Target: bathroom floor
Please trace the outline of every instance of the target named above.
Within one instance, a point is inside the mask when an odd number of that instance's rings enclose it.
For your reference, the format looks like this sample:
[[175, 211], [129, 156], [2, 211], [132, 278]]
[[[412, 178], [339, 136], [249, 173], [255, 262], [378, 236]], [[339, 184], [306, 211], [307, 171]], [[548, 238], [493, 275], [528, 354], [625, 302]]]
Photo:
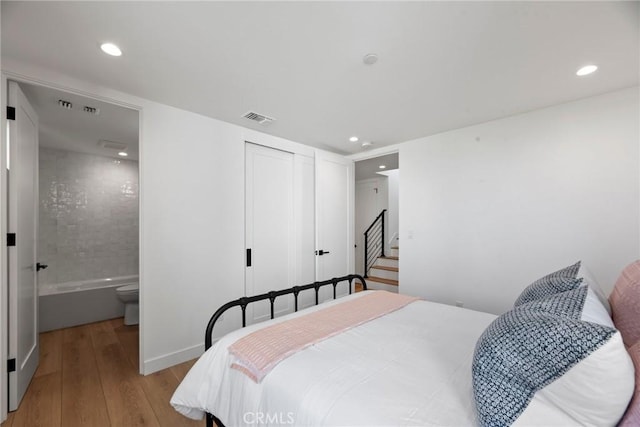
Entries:
[[204, 422], [191, 421], [174, 411], [169, 402], [171, 395], [194, 361], [184, 363], [147, 376], [138, 375], [138, 326], [124, 326], [123, 318], [42, 333], [40, 337], [40, 365], [18, 410], [10, 414], [1, 427], [44, 426], [86, 427], [101, 426], [204, 426]]

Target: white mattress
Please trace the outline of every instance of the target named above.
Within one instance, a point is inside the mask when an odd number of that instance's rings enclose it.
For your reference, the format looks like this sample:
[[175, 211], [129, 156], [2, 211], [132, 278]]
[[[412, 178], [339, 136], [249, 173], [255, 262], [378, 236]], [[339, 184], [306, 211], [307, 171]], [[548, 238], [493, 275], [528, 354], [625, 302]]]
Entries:
[[171, 404], [181, 413], [191, 418], [201, 419], [205, 410], [212, 413], [228, 426], [256, 424], [265, 425], [394, 425], [447, 426], [477, 425], [471, 380], [471, 361], [477, 339], [496, 316], [488, 314], [425, 301], [417, 301], [399, 310], [316, 344], [286, 359], [278, 365], [258, 385], [238, 370], [229, 368], [233, 359], [226, 349], [240, 337], [267, 325], [351, 298], [356, 298], [365, 293], [359, 293], [301, 312], [239, 330], [224, 337], [202, 356], [183, 380], [171, 400]]

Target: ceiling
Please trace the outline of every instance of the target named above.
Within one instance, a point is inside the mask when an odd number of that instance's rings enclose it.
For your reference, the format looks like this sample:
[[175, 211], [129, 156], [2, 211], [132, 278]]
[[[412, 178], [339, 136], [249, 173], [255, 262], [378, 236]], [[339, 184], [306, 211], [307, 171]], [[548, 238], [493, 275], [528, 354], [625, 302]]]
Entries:
[[[1, 2], [2, 56], [57, 71], [99, 85], [339, 153], [362, 152], [361, 141], [371, 141], [376, 148], [639, 84], [640, 10], [638, 2], [183, 2]], [[119, 58], [105, 56], [97, 47], [103, 41], [116, 42], [124, 52]], [[241, 117], [250, 110], [278, 119], [265, 127]], [[600, 69], [588, 77], [576, 78], [575, 71], [586, 63], [595, 63]], [[364, 65], [363, 56], [375, 52], [380, 58], [374, 65]], [[347, 139], [354, 135], [361, 139], [355, 144]]]
[[[394, 170], [399, 168], [399, 156], [397, 152], [391, 154], [359, 161], [355, 162], [355, 179], [356, 181], [373, 178], [380, 177], [379, 172]], [[385, 166], [385, 168], [380, 168], [381, 164]]]
[[[20, 83], [20, 86], [39, 117], [39, 146], [119, 158], [117, 149], [104, 148], [102, 141], [121, 143], [126, 145], [124, 151], [128, 154], [126, 158], [132, 160], [138, 160], [138, 111], [73, 94], [45, 87]], [[59, 99], [72, 103], [72, 109], [62, 108], [58, 103]], [[100, 114], [89, 114], [82, 109], [86, 106], [96, 108]]]

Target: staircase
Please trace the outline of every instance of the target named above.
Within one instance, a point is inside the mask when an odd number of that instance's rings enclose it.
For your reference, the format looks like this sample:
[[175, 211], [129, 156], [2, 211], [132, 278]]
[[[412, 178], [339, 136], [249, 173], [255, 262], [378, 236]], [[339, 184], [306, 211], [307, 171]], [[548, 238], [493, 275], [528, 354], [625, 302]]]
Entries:
[[399, 261], [399, 247], [394, 245], [391, 249], [391, 255], [378, 257], [367, 273], [366, 280], [368, 289], [383, 290], [391, 292], [398, 293]]

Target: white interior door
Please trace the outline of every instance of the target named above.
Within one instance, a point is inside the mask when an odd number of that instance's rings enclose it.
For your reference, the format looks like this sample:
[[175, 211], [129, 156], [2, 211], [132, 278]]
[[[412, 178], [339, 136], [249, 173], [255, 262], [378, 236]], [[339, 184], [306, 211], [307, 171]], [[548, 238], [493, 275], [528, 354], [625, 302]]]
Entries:
[[[321, 281], [350, 274], [354, 272], [354, 179], [354, 165], [352, 161], [343, 157], [319, 151], [316, 157], [316, 205], [317, 235], [316, 278]], [[325, 287], [322, 300], [332, 297], [332, 292], [329, 287]], [[338, 288], [338, 296], [349, 292], [346, 285]]]
[[[313, 157], [294, 154], [294, 176], [295, 186], [294, 191], [296, 227], [295, 235], [296, 239], [296, 269], [295, 284], [302, 285], [314, 282], [316, 277], [315, 234], [315, 162]], [[299, 310], [315, 304], [314, 291], [304, 291], [299, 294], [298, 304]]]
[[9, 339], [8, 354], [9, 360], [15, 359], [15, 370], [9, 373], [9, 410], [16, 410], [37, 368], [39, 358], [38, 315], [38, 295], [36, 261], [37, 214], [38, 210], [38, 118], [18, 84], [14, 82], [9, 82], [8, 105], [15, 108], [15, 120], [9, 121], [10, 167], [8, 174], [8, 233], [15, 233], [15, 246], [8, 247], [9, 287], [8, 291], [9, 329]]
[[[245, 279], [245, 291], [247, 296], [257, 295], [273, 290], [280, 290], [294, 285], [295, 275], [295, 229], [293, 200], [294, 188], [294, 155], [290, 153], [246, 142], [246, 235], [247, 263]], [[248, 320], [261, 321], [270, 316], [270, 305], [268, 301], [250, 304], [248, 311]], [[274, 313], [278, 314], [292, 310], [291, 298], [277, 298]]]

